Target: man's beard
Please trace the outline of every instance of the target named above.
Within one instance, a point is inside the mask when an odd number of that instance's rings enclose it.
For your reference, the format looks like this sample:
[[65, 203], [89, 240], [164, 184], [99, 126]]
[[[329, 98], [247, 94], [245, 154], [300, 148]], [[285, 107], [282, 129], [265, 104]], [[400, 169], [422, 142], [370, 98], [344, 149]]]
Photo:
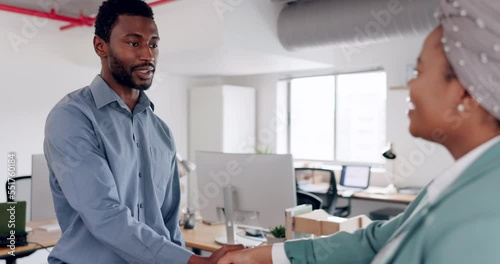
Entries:
[[[130, 71], [127, 70], [122, 62], [114, 55], [111, 50], [109, 54], [110, 62], [110, 70], [113, 77], [118, 83], [126, 87], [143, 91], [144, 90], [148, 90], [152, 84], [152, 81], [148, 83], [139, 85], [135, 83], [131, 73], [137, 68], [145, 66], [149, 66], [152, 64], [148, 63], [131, 67]], [[153, 74], [154, 76], [154, 71]]]

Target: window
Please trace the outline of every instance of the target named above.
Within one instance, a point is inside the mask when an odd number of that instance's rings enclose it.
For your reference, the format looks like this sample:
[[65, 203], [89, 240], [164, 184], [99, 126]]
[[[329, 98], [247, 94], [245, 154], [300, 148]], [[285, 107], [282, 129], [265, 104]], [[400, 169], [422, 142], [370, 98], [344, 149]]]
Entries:
[[386, 143], [386, 73], [381, 71], [334, 75], [302, 78], [280, 81], [279, 86], [287, 85], [289, 96], [288, 105], [289, 109], [288, 152], [293, 154], [296, 160], [315, 160], [336, 163], [358, 163], [379, 164], [383, 163], [381, 152]]

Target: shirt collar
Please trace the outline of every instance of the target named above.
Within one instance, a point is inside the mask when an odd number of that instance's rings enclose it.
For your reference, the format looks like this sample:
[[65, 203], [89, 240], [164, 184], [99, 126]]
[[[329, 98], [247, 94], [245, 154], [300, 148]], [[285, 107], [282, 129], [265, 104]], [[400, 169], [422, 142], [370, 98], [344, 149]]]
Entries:
[[136, 107], [140, 105], [140, 106], [145, 107], [143, 108], [151, 107], [151, 110], [154, 111], [154, 105], [144, 91], [140, 91], [140, 94], [138, 102], [136, 106]]
[[[91, 83], [90, 88], [97, 108], [99, 109], [115, 101], [119, 103], [121, 107], [125, 108], [125, 109], [129, 110], [123, 101], [108, 85], [102, 78], [100, 75], [97, 75]], [[140, 105], [147, 108], [149, 105], [154, 112], [154, 105], [143, 91], [140, 91], [139, 101], [138, 101], [137, 105]]]
[[444, 191], [448, 187], [455, 182], [464, 171], [485, 152], [497, 143], [500, 142], [500, 136], [497, 136], [475, 148], [459, 159], [447, 170], [442, 175], [438, 177], [429, 185], [427, 194], [430, 201], [435, 201]]
[[496, 136], [472, 150], [462, 157], [456, 161], [457, 166], [458, 165], [463, 165], [460, 167], [467, 167], [471, 164], [477, 159], [485, 152], [491, 147], [500, 141], [500, 136]]

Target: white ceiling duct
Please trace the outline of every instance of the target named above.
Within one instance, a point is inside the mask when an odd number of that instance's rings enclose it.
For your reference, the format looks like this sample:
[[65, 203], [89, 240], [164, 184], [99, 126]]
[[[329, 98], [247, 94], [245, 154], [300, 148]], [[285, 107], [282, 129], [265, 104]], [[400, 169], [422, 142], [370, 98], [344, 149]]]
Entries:
[[388, 40], [395, 37], [404, 37], [425, 34], [434, 28], [438, 24], [433, 14], [438, 4], [437, 0], [317, 0], [315, 1], [300, 1], [289, 4], [281, 11], [278, 21], [278, 36], [283, 46], [288, 50], [330, 45], [359, 45]]

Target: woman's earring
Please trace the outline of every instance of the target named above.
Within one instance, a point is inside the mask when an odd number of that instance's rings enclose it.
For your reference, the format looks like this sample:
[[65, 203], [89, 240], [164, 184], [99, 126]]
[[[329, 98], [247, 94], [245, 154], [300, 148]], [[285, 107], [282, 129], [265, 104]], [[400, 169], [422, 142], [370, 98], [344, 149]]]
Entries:
[[457, 106], [457, 110], [460, 112], [464, 112], [465, 108], [466, 107], [462, 104], [460, 104]]

